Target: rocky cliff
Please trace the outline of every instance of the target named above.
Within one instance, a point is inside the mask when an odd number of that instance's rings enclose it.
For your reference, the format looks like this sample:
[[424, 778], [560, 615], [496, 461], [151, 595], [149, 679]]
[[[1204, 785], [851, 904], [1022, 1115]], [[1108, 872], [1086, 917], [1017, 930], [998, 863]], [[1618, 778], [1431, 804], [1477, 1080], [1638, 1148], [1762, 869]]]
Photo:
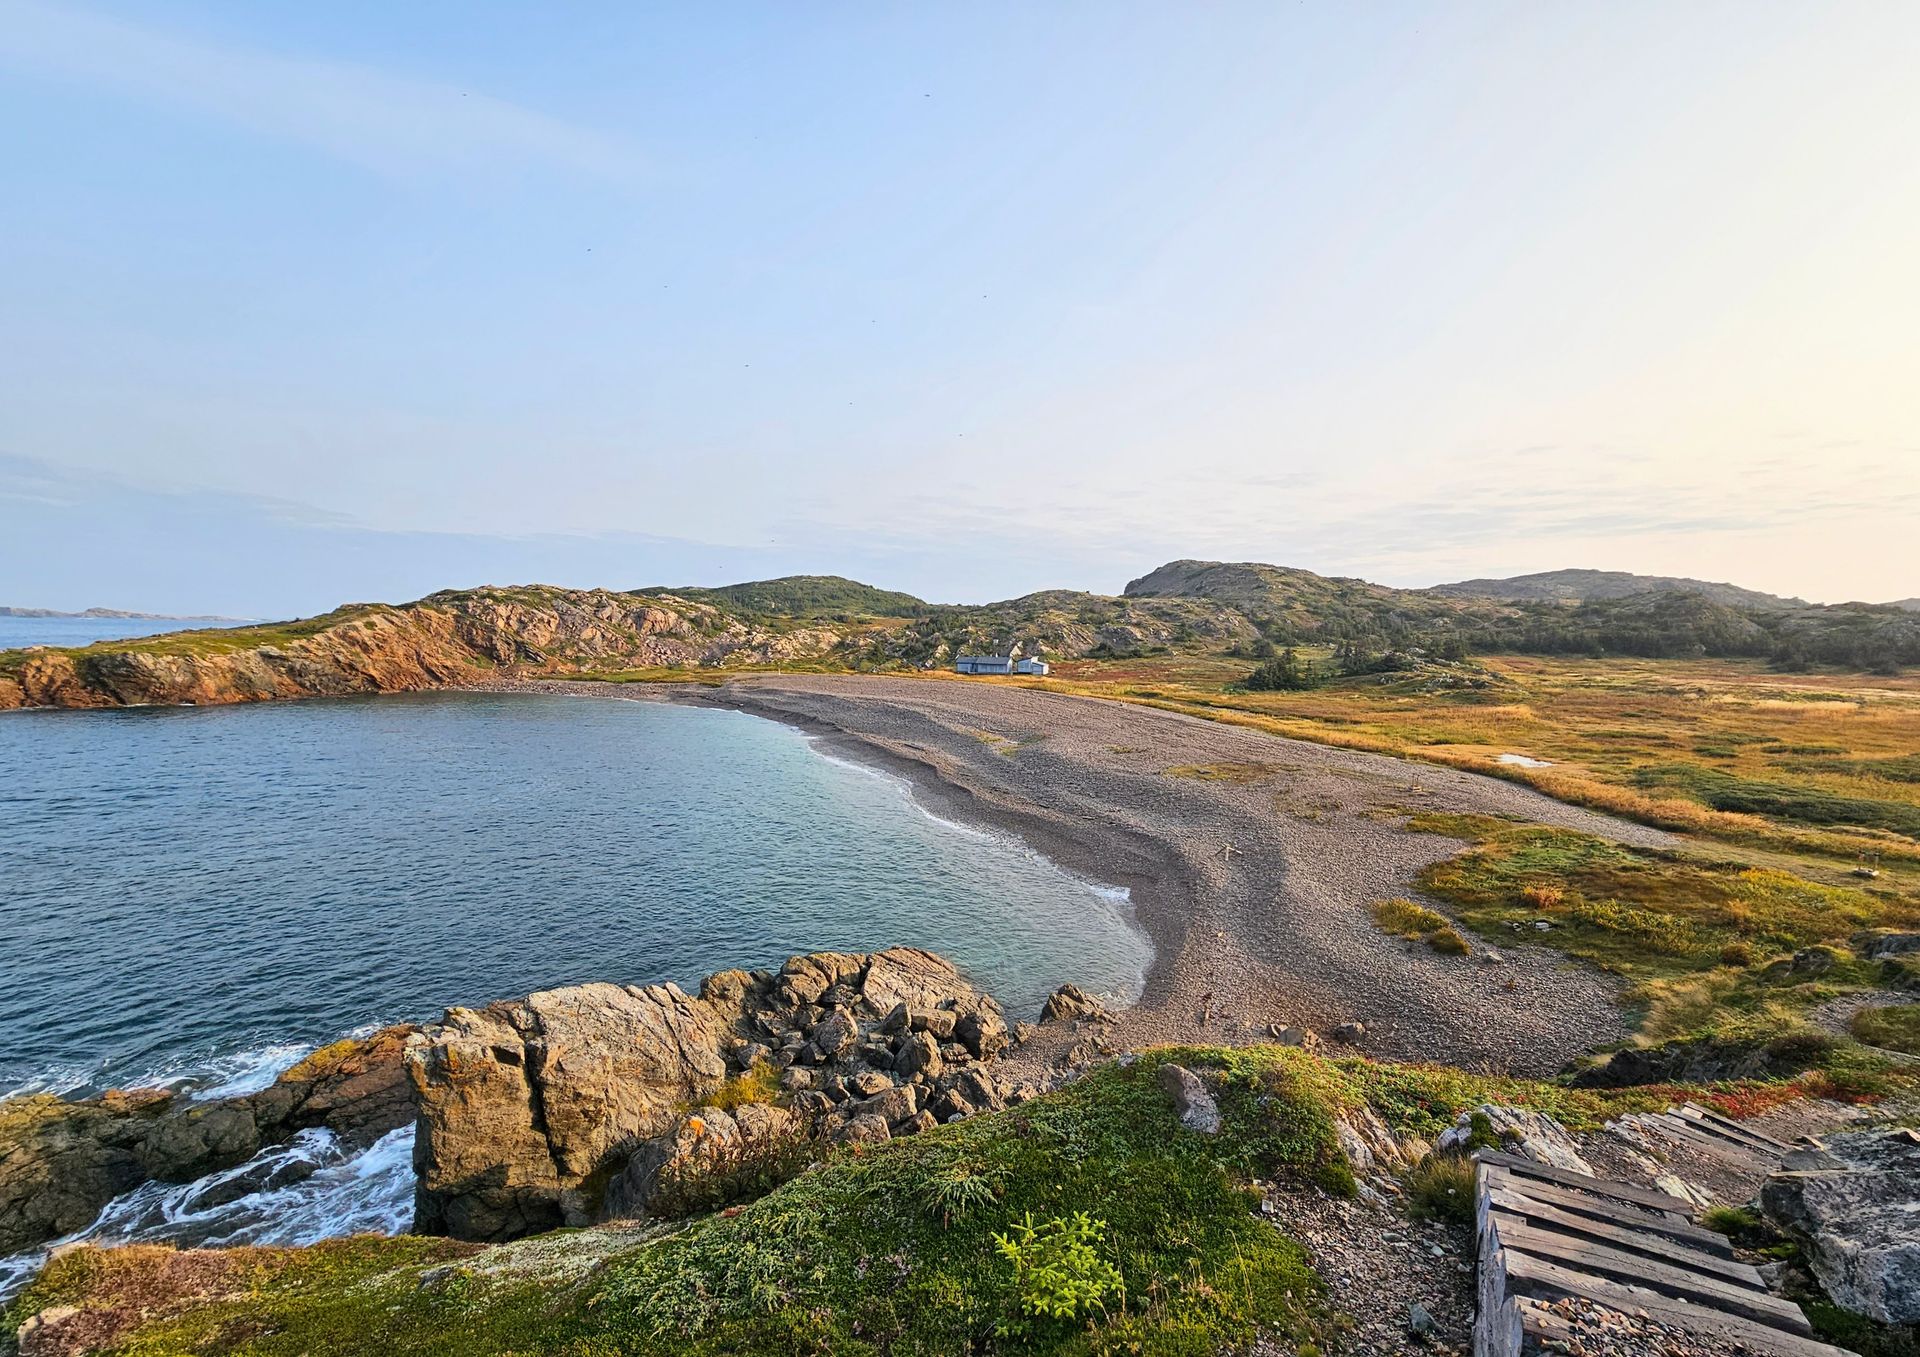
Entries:
[[843, 640], [839, 631], [805, 626], [778, 628], [751, 625], [710, 606], [676, 598], [534, 587], [440, 593], [405, 606], [355, 605], [302, 622], [140, 638], [73, 649], [0, 652], [0, 709], [34, 706], [83, 707], [230, 703], [296, 697], [404, 691], [453, 686], [502, 674], [556, 675], [591, 670], [782, 661], [822, 654]]

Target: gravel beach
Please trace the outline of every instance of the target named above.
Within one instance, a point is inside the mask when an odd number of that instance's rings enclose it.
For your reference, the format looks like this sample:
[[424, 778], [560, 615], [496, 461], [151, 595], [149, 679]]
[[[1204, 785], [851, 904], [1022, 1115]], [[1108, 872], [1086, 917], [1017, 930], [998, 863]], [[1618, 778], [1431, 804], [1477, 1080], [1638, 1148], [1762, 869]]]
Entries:
[[[921, 803], [944, 817], [1017, 836], [1073, 873], [1126, 889], [1157, 954], [1138, 1002], [1123, 1012], [1111, 1039], [1122, 1048], [1169, 1041], [1228, 1042], [1265, 1039], [1270, 1025], [1306, 1027], [1324, 1037], [1343, 1022], [1366, 1025], [1358, 1048], [1374, 1056], [1530, 1075], [1550, 1074], [1572, 1057], [1625, 1036], [1614, 979], [1540, 947], [1501, 946], [1501, 961], [1451, 956], [1381, 933], [1370, 916], [1374, 901], [1413, 893], [1416, 873], [1461, 849], [1457, 840], [1407, 831], [1409, 811], [1440, 810], [1512, 815], [1653, 847], [1673, 841], [1654, 830], [1556, 802], [1521, 786], [1457, 771], [1323, 746], [1138, 706], [975, 680], [827, 675], [753, 675], [709, 685], [650, 689], [647, 695], [753, 712], [813, 732], [833, 751], [909, 778]], [[605, 684], [534, 684], [522, 686], [612, 695]]]
[[1467, 773], [1307, 743], [1149, 708], [982, 681], [825, 675], [755, 676], [673, 694], [787, 721], [824, 737], [830, 748], [908, 776], [928, 808], [961, 821], [1016, 834], [1053, 860], [1092, 879], [1126, 887], [1157, 954], [1139, 1003], [1124, 1014], [1113, 1039], [1127, 1046], [1154, 1041], [1251, 1039], [1275, 1023], [1326, 1032], [1346, 1021], [1365, 1023], [1364, 1051], [1379, 1056], [1537, 1075], [1625, 1034], [1614, 980], [1540, 947], [1501, 947], [1502, 963], [1448, 955], [1380, 933], [1370, 915], [1375, 900], [1411, 893], [1419, 869], [1460, 850], [1456, 840], [1406, 831], [1405, 812], [1427, 808], [1511, 815], [1653, 847], [1673, 842], [1658, 831], [1565, 805], [1520, 786]]

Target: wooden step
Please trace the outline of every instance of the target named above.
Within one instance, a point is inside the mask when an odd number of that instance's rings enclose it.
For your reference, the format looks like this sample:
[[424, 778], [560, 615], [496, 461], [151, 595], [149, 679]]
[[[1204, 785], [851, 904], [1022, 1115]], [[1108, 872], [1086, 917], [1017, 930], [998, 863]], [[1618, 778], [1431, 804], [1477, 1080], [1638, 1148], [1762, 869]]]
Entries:
[[1582, 1298], [1631, 1315], [1643, 1310], [1649, 1318], [1700, 1336], [1743, 1346], [1754, 1357], [1854, 1357], [1846, 1351], [1795, 1332], [1663, 1294], [1651, 1289], [1595, 1277], [1522, 1252], [1502, 1249], [1482, 1259], [1482, 1265], [1496, 1269], [1499, 1275], [1491, 1279], [1495, 1291], [1513, 1298], [1556, 1299], [1565, 1295]]
[[1686, 1118], [1715, 1133], [1749, 1145], [1758, 1151], [1778, 1157], [1787, 1154], [1793, 1147], [1754, 1129], [1693, 1103], [1686, 1103], [1672, 1110], [1678, 1115]]
[[1697, 1152], [1714, 1155], [1764, 1173], [1778, 1166], [1779, 1160], [1777, 1156], [1715, 1133], [1686, 1118], [1667, 1112], [1642, 1118], [1637, 1124]]
[[1668, 1212], [1656, 1212], [1535, 1180], [1516, 1177], [1507, 1170], [1495, 1165], [1483, 1165], [1480, 1170], [1482, 1192], [1497, 1190], [1512, 1192], [1570, 1214], [1591, 1218], [1602, 1223], [1649, 1233], [1676, 1241], [1683, 1246], [1732, 1258], [1734, 1252], [1724, 1237]]
[[1483, 1196], [1486, 1213], [1512, 1217], [1542, 1229], [1645, 1256], [1652, 1261], [1664, 1262], [1749, 1285], [1761, 1285], [1758, 1271], [1732, 1257], [1730, 1249], [1713, 1250], [1695, 1249], [1676, 1239], [1623, 1225], [1613, 1224], [1565, 1211], [1521, 1194], [1493, 1188]]
[[1474, 1152], [1474, 1161], [1498, 1166], [1519, 1177], [1530, 1178], [1651, 1210], [1667, 1212], [1683, 1219], [1691, 1219], [1695, 1209], [1693, 1204], [1667, 1194], [1554, 1167], [1500, 1151], [1483, 1149]]
[[1563, 1266], [1584, 1275], [1639, 1287], [1792, 1332], [1811, 1334], [1811, 1329], [1798, 1307], [1767, 1292], [1750, 1268], [1750, 1277], [1736, 1280], [1655, 1261], [1636, 1254], [1529, 1225], [1518, 1218], [1495, 1211], [1489, 1217], [1489, 1229], [1495, 1233], [1499, 1247]]

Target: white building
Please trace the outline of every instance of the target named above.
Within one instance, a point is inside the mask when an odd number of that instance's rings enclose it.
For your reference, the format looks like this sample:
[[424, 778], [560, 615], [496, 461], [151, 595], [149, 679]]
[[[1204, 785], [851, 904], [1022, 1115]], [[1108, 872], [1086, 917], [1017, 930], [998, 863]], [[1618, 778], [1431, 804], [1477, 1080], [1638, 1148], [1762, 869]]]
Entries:
[[1037, 658], [1019, 658], [1019, 646], [1014, 646], [1007, 655], [961, 655], [956, 658], [955, 669], [957, 673], [984, 675], [1010, 675], [1014, 674], [1044, 676], [1050, 671], [1046, 662]]

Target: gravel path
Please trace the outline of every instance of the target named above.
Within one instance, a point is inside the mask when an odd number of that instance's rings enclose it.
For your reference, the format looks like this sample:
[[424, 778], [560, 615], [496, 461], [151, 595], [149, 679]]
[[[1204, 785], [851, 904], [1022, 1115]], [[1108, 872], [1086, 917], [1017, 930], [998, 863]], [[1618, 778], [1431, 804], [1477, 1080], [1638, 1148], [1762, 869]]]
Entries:
[[[828, 675], [769, 675], [670, 691], [675, 700], [737, 708], [788, 722], [824, 737], [832, 748], [910, 777], [925, 805], [952, 818], [1016, 834], [1067, 869], [1126, 888], [1158, 953], [1139, 1003], [1124, 1014], [1114, 1038], [1124, 1047], [1163, 1040], [1249, 1040], [1277, 1022], [1325, 1032], [1350, 1019], [1366, 1023], [1369, 1054], [1536, 1075], [1555, 1071], [1570, 1057], [1625, 1035], [1611, 979], [1544, 949], [1514, 947], [1501, 964], [1449, 956], [1381, 935], [1369, 916], [1375, 900], [1410, 893], [1418, 870], [1459, 850], [1456, 840], [1406, 831], [1406, 811], [1433, 809], [1513, 815], [1647, 845], [1669, 844], [1669, 836], [1551, 800], [1524, 787], [1457, 771], [1321, 746], [1153, 709], [986, 682]], [[1210, 778], [1170, 774], [1179, 767], [1227, 767], [1230, 776]]]

